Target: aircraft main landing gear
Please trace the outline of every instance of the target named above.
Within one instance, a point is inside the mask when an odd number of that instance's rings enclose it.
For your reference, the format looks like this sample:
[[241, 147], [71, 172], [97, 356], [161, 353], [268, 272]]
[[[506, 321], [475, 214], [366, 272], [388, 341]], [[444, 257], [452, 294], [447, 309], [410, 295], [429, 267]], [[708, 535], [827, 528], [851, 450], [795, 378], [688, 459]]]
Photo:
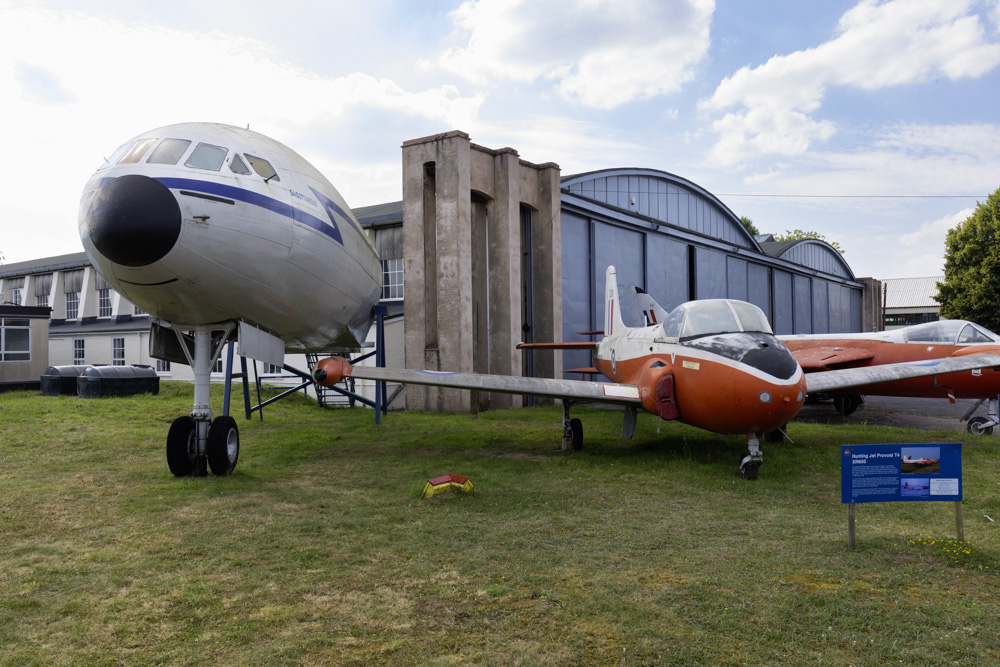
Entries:
[[760, 450], [759, 442], [755, 434], [752, 433], [747, 435], [747, 442], [749, 450], [748, 454], [742, 457], [737, 473], [742, 478], [752, 481], [757, 479], [759, 466], [763, 463], [762, 454]]
[[967, 429], [969, 433], [980, 435], [992, 435], [994, 427], [1000, 424], [1000, 401], [996, 398], [988, 399], [987, 417], [980, 416], [969, 418], [969, 416], [983, 401], [978, 402], [975, 406], [966, 413], [967, 425]]
[[563, 398], [563, 428], [562, 449], [566, 450], [571, 447], [575, 451], [580, 451], [583, 446], [583, 433], [582, 422], [577, 418], [570, 418], [569, 411], [572, 405], [572, 401]]

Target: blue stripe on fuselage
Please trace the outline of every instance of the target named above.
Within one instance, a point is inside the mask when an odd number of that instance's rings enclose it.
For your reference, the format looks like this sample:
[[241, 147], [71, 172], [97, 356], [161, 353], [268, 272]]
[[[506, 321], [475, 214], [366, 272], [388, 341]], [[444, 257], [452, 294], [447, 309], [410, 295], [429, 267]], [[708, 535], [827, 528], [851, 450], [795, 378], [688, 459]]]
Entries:
[[155, 179], [171, 190], [183, 189], [226, 197], [256, 206], [290, 218], [328, 236], [343, 245], [343, 238], [334, 216], [334, 210], [344, 214], [336, 205], [324, 207], [332, 220], [327, 222], [309, 213], [268, 196], [248, 190], [210, 181], [191, 179], [162, 177]]

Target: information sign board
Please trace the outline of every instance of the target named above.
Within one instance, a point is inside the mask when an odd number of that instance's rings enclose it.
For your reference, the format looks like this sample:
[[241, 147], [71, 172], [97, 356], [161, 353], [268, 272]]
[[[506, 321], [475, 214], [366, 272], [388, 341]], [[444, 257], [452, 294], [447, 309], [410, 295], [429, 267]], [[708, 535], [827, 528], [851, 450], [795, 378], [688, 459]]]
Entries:
[[942, 444], [850, 445], [842, 446], [842, 504], [858, 503], [912, 501], [962, 501], [961, 443]]

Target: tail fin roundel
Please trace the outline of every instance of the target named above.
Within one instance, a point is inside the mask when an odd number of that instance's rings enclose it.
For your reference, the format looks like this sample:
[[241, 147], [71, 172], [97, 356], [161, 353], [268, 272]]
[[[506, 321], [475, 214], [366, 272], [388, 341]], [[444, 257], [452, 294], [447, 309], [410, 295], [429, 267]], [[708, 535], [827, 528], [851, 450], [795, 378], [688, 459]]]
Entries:
[[616, 271], [614, 265], [609, 265], [607, 269], [606, 276], [605, 317], [604, 332], [606, 337], [614, 334], [623, 332], [627, 328], [624, 322], [620, 310], [620, 302], [619, 298]]

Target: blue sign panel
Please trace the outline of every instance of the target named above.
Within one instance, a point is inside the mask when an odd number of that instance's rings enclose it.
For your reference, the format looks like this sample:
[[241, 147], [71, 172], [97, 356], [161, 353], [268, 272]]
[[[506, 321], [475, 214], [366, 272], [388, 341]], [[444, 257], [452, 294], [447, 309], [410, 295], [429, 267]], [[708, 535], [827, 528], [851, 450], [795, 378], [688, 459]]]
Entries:
[[859, 503], [913, 501], [962, 501], [961, 443], [942, 444], [862, 445], [842, 445], [842, 504]]

